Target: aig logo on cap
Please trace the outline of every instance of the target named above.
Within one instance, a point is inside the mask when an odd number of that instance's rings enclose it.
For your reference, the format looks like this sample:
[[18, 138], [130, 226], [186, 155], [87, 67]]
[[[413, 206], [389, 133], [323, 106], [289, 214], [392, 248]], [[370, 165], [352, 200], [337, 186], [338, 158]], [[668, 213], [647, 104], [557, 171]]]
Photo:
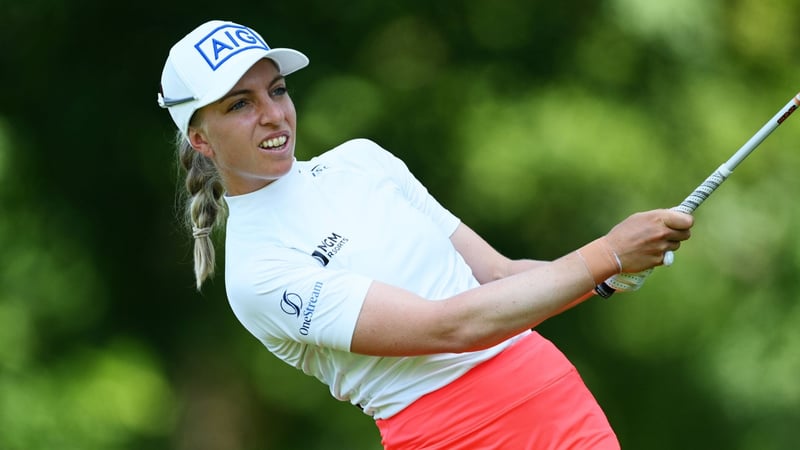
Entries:
[[194, 46], [214, 71], [233, 56], [243, 51], [253, 49], [270, 50], [267, 45], [254, 31], [247, 27], [232, 24], [219, 27], [194, 45]]

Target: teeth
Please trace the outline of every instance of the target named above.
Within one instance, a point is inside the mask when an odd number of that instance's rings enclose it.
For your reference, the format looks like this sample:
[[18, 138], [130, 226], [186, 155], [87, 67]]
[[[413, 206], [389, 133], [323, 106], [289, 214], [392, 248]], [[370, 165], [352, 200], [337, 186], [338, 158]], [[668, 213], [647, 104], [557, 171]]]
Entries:
[[287, 140], [287, 136], [280, 136], [280, 137], [268, 139], [262, 142], [260, 145], [261, 148], [266, 148], [266, 149], [279, 147], [285, 144]]

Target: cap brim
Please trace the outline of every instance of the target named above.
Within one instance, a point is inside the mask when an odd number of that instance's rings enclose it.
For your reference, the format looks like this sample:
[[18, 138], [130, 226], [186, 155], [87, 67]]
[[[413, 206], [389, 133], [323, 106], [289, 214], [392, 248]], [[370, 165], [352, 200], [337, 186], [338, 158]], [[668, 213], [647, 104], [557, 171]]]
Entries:
[[294, 72], [308, 65], [310, 60], [302, 53], [296, 50], [285, 48], [275, 48], [267, 51], [259, 52], [252, 52], [247, 55], [242, 55], [234, 66], [230, 64], [223, 68], [229, 73], [220, 78], [226, 80], [226, 83], [218, 83], [211, 89], [203, 95], [195, 105], [195, 111], [218, 100], [228, 93], [248, 70], [257, 62], [265, 58], [270, 59], [275, 62], [281, 75], [285, 76]]
[[305, 67], [309, 64], [309, 59], [302, 53], [296, 50], [285, 48], [273, 48], [265, 53], [264, 57], [271, 59], [276, 62], [281, 75], [285, 76]]

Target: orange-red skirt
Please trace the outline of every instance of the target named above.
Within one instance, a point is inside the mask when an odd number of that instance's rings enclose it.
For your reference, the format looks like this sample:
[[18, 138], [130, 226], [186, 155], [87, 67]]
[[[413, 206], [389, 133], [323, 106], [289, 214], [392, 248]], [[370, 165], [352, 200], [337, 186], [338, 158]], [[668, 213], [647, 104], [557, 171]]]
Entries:
[[477, 366], [449, 385], [424, 396], [399, 413], [387, 419], [376, 420], [385, 450], [425, 449], [430, 450], [580, 450], [620, 450], [620, 445], [605, 415], [571, 363], [552, 343], [534, 332], [519, 341], [492, 359]]

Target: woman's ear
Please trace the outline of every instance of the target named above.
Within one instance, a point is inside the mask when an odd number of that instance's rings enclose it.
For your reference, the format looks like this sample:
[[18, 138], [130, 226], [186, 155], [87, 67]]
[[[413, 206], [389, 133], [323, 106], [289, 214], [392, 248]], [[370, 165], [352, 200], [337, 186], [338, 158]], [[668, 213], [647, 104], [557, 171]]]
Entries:
[[211, 159], [214, 155], [213, 149], [211, 145], [207, 140], [202, 131], [194, 127], [190, 126], [188, 132], [188, 139], [191, 146], [197, 151], [206, 157]]

